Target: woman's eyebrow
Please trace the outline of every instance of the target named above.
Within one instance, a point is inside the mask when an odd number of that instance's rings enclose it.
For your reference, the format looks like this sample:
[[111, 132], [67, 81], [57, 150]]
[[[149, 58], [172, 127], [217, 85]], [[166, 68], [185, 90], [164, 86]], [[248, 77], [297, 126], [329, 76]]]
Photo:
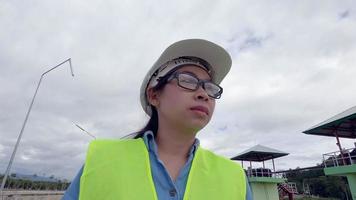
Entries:
[[198, 76], [194, 73], [190, 71], [183, 71], [185, 70], [179, 72], [182, 73], [189, 74], [200, 80], [202, 80], [207, 81], [205, 80], [210, 81], [212, 80], [210, 76], [209, 77], [208, 79], [202, 79], [198, 78]]

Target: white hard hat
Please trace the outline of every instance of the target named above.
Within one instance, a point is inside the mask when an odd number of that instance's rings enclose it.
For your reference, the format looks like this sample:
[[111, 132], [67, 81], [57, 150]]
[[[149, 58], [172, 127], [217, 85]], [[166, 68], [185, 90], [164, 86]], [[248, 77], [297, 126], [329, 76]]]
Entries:
[[[195, 61], [191, 61], [183, 59], [180, 60], [180, 62], [173, 64], [168, 64], [172, 61], [178, 58], [191, 57], [199, 58], [208, 63], [209, 66], [205, 66], [210, 68], [208, 70], [213, 82], [219, 85], [229, 71], [231, 67], [232, 62], [231, 58], [229, 54], [225, 49], [218, 45], [209, 41], [201, 39], [188, 39], [186, 40], [178, 41], [169, 46], [161, 55], [148, 72], [145, 77], [142, 83], [140, 90], [140, 96], [141, 104], [144, 110], [150, 117], [152, 113], [150, 105], [147, 99], [146, 90], [148, 86], [153, 87], [157, 82], [157, 80], [153, 80], [165, 75], [170, 71], [175, 68], [179, 66], [191, 64], [199, 66], [203, 66], [203, 65]], [[165, 69], [161, 70], [163, 66]]]

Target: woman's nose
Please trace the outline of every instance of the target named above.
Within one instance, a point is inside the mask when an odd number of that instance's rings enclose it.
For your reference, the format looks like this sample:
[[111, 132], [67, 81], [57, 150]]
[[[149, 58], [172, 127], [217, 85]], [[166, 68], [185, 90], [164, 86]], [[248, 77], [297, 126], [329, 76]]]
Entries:
[[202, 100], [207, 101], [209, 100], [209, 97], [206, 91], [204, 91], [206, 90], [201, 87], [203, 86], [201, 86], [195, 91], [196, 93], [195, 95], [198, 100]]

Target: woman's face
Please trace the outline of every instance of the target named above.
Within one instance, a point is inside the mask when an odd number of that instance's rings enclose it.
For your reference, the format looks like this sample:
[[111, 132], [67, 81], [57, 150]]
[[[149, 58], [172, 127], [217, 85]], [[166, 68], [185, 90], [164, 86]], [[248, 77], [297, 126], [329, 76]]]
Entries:
[[[197, 91], [193, 91], [180, 87], [177, 83], [178, 79], [173, 79], [168, 82], [162, 90], [156, 92], [156, 105], [154, 105], [157, 110], [159, 118], [159, 124], [162, 125], [162, 123], [168, 123], [170, 127], [183, 128], [190, 132], [192, 131], [196, 133], [196, 132], [205, 127], [210, 120], [214, 111], [215, 105], [215, 99], [209, 97], [205, 90], [200, 86]], [[211, 80], [211, 78], [207, 72], [203, 69], [199, 67], [192, 65], [187, 65], [177, 70], [177, 72], [181, 72], [190, 73], [194, 75], [201, 80]]]

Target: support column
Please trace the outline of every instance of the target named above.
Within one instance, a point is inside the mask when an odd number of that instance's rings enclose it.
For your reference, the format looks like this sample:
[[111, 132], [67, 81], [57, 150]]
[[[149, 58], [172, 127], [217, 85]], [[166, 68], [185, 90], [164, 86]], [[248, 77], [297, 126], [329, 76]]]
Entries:
[[347, 174], [347, 178], [349, 187], [351, 194], [353, 200], [356, 200], [356, 174]]
[[[340, 153], [342, 160], [343, 165], [346, 165], [345, 158], [344, 160], [343, 152], [339, 138], [337, 132], [337, 128], [335, 128], [334, 132], [335, 138], [336, 136], [337, 143], [336, 143], [339, 148], [340, 152]], [[338, 163], [338, 160], [337, 161]]]

